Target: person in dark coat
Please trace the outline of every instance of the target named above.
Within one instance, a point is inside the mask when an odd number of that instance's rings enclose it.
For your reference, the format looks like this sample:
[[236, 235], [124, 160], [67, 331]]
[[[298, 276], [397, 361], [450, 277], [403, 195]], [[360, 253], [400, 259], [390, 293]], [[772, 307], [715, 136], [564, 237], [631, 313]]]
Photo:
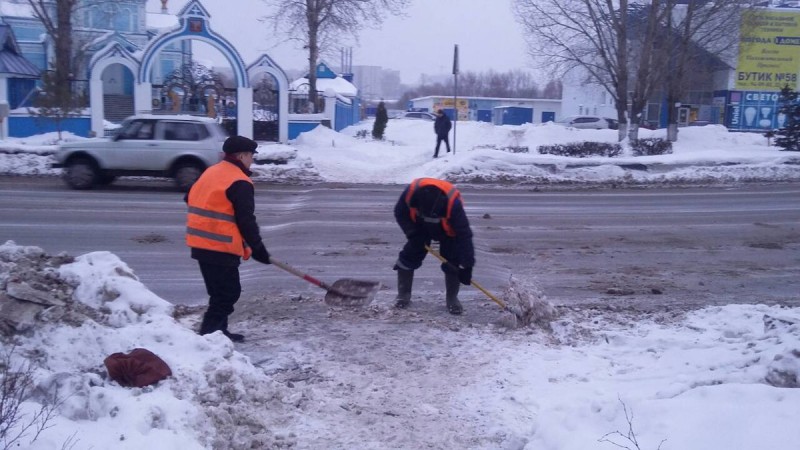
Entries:
[[458, 190], [449, 182], [432, 178], [420, 178], [415, 180], [403, 191], [394, 208], [394, 217], [407, 239], [393, 268], [398, 272], [398, 291], [395, 308], [406, 308], [410, 305], [414, 271], [420, 267], [427, 254], [426, 245], [430, 246], [432, 241], [438, 241], [440, 245], [440, 254], [453, 265], [442, 264], [441, 268], [445, 275], [446, 297], [447, 310], [452, 314], [459, 315], [464, 310], [458, 298], [459, 284], [471, 285], [472, 269], [476, 263], [472, 238], [473, 234]]
[[185, 197], [188, 207], [186, 241], [191, 250], [191, 257], [198, 261], [209, 298], [209, 303], [198, 332], [202, 335], [220, 331], [234, 342], [244, 341], [244, 335], [228, 331], [228, 316], [232, 313], [241, 293], [239, 267], [241, 259], [252, 259], [265, 264], [270, 264], [270, 256], [262, 240], [255, 216], [254, 187], [250, 177], [250, 168], [258, 145], [254, 140], [240, 136], [231, 136], [223, 144], [224, 160], [206, 169]]
[[450, 153], [449, 138], [449, 132], [452, 127], [452, 123], [449, 117], [444, 113], [442, 109], [439, 109], [436, 114], [436, 118], [434, 124], [434, 128], [436, 135], [436, 144], [434, 158], [437, 158], [441, 143], [444, 142], [446, 146], [446, 151]]

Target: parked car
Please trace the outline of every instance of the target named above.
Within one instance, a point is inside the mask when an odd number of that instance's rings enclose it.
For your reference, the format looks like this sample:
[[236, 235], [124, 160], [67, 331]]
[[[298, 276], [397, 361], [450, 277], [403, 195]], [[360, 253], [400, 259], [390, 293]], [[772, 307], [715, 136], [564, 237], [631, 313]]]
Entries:
[[397, 119], [409, 119], [422, 120], [435, 121], [436, 117], [433, 113], [425, 112], [408, 111], [402, 113], [395, 117]]
[[579, 116], [569, 116], [557, 122], [557, 124], [583, 129], [610, 129], [614, 125], [618, 128], [617, 120], [609, 119], [597, 116], [577, 115]]
[[110, 184], [117, 176], [146, 176], [174, 178], [177, 186], [186, 192], [206, 168], [220, 161], [223, 157], [222, 146], [228, 134], [214, 119], [184, 115], [140, 115], [127, 118], [112, 137], [72, 142], [60, 145], [54, 156], [55, 161], [52, 167], [64, 169], [63, 176], [66, 183], [73, 189], [90, 189], [95, 186]]

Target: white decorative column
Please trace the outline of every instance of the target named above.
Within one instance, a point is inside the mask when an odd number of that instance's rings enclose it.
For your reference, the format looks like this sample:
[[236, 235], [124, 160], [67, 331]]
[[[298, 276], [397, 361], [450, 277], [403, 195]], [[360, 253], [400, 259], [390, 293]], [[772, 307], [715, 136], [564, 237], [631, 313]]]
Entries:
[[152, 113], [152, 84], [148, 82], [142, 82], [134, 85], [134, 108], [135, 114], [147, 114]]
[[97, 77], [93, 77], [90, 81], [90, 104], [89, 104], [91, 112], [91, 130], [94, 134], [95, 137], [103, 137], [104, 133], [104, 109], [103, 86], [103, 82], [101, 78]]
[[324, 115], [330, 122], [330, 128], [335, 129], [336, 102], [337, 93], [331, 88], [327, 88], [324, 92], [325, 102]]
[[289, 108], [289, 98], [288, 89], [285, 82], [284, 84], [280, 84], [279, 93], [279, 142], [285, 144], [288, 142], [288, 130]]
[[253, 139], [253, 90], [249, 87], [237, 87], [237, 133], [242, 136]]
[[[0, 102], [8, 103], [8, 79], [6, 75], [0, 75]], [[5, 140], [9, 135], [9, 129], [8, 131], [9, 122], [8, 117], [2, 117], [2, 122], [0, 126], [0, 140]]]

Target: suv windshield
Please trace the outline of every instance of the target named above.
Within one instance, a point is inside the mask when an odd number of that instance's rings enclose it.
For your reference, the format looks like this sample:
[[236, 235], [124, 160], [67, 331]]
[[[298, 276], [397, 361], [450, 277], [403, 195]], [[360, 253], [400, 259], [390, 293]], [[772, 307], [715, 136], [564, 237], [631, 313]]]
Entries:
[[134, 120], [122, 126], [116, 135], [117, 139], [129, 139], [146, 140], [153, 139], [154, 133], [154, 122], [149, 120]]

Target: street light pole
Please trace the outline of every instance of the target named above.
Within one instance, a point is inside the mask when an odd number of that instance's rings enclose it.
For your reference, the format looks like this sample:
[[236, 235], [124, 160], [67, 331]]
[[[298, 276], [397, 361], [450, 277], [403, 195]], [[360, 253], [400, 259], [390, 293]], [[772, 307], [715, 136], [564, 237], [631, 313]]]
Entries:
[[458, 117], [458, 110], [457, 101], [458, 85], [459, 63], [458, 44], [455, 44], [454, 49], [453, 71], [454, 79], [454, 99], [453, 108], [454, 112], [453, 129], [453, 144], [452, 148], [453, 154], [454, 156], [456, 152], [456, 133]]

